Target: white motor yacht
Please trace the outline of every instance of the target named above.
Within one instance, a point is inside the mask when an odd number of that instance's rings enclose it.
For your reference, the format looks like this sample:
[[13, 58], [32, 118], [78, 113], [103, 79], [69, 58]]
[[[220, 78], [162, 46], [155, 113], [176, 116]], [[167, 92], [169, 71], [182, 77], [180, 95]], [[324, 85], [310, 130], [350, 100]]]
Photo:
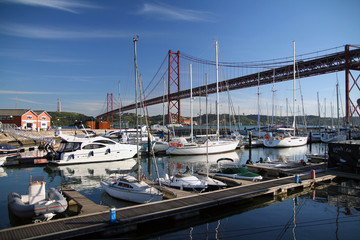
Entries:
[[49, 162], [55, 164], [60, 165], [71, 164], [90, 163], [99, 162], [114, 161], [132, 158], [137, 155], [137, 146], [129, 144], [122, 144], [113, 140], [101, 136], [89, 137], [81, 137], [65, 135], [60, 134], [59, 136], [62, 140], [59, 147], [57, 151], [49, 152], [46, 156]]

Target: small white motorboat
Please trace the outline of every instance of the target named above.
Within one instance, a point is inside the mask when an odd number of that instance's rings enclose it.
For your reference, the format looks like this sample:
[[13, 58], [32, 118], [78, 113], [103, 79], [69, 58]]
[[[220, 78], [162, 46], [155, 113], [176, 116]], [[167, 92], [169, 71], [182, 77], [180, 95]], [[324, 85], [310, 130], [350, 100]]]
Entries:
[[100, 184], [109, 195], [115, 198], [128, 201], [139, 203], [146, 203], [159, 201], [163, 199], [163, 194], [157, 189], [148, 185], [145, 181], [139, 180], [132, 176], [127, 174], [119, 175], [116, 180], [111, 182], [109, 181], [101, 181]]
[[57, 190], [55, 188], [51, 188], [45, 191], [45, 182], [43, 177], [30, 177], [29, 190], [28, 195], [21, 195], [15, 192], [10, 193], [8, 196], [8, 204], [11, 211], [15, 216], [22, 218], [29, 218], [46, 220], [50, 220], [57, 213], [63, 212], [67, 209], [68, 205], [66, 198]]
[[207, 183], [206, 179], [200, 181], [197, 177], [190, 174], [185, 174], [177, 173], [177, 174], [173, 176], [168, 177], [170, 176], [167, 174], [165, 174], [165, 178], [160, 178], [155, 181], [160, 182], [161, 185], [178, 189], [183, 190], [193, 191], [193, 190], [197, 191], [201, 191], [207, 188]]
[[207, 186], [207, 190], [215, 190], [225, 188], [227, 187], [227, 184], [219, 180], [209, 177], [210, 176], [194, 173], [194, 176], [198, 178], [201, 181], [206, 181]]

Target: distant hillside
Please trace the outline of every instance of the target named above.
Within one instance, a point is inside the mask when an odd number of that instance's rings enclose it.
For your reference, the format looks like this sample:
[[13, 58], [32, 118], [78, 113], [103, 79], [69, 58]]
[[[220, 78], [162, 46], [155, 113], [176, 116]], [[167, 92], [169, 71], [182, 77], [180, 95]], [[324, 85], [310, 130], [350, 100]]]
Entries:
[[[95, 121], [93, 117], [82, 114], [70, 112], [48, 112], [52, 118], [52, 126], [73, 126], [77, 122], [82, 121], [85, 126], [86, 121]], [[235, 120], [237, 124], [241, 123], [242, 126], [257, 126], [258, 116], [254, 114], [250, 115], [232, 116], [230, 118], [228, 114], [220, 114], [220, 126], [230, 126], [229, 121], [232, 120], [231, 125], [234, 125], [233, 121]], [[260, 125], [265, 126], [272, 123], [275, 125], [291, 125], [293, 121], [293, 117], [281, 117], [277, 116], [273, 118], [271, 116], [261, 115], [260, 118]], [[337, 119], [333, 118], [321, 118], [311, 115], [306, 117], [306, 124], [309, 126], [316, 126], [320, 125], [325, 126], [337, 125]], [[133, 127], [136, 125], [135, 113], [124, 113], [122, 116], [122, 126]], [[150, 125], [158, 124], [162, 124], [163, 119], [162, 115], [150, 116]], [[202, 115], [201, 117], [197, 116], [192, 119], [199, 125], [205, 125], [206, 121], [206, 115]], [[216, 125], [216, 114], [208, 114], [209, 125]], [[117, 113], [113, 117], [113, 122], [112, 127], [118, 128], [119, 124], [119, 117]], [[295, 119], [298, 125], [305, 125], [305, 120], [303, 116], [299, 116]], [[360, 120], [358, 116], [353, 119], [353, 125], [360, 125]], [[145, 118], [143, 117], [139, 119], [139, 124], [142, 125], [146, 123]], [[344, 119], [340, 119], [340, 125], [344, 124]], [[165, 115], [165, 122], [169, 118]], [[183, 117], [184, 119], [188, 117]]]
[[93, 121], [94, 119], [93, 117], [82, 114], [71, 112], [48, 112], [51, 117], [52, 117], [51, 122], [52, 120], [51, 125], [53, 127], [57, 127], [72, 126], [77, 122], [83, 122], [85, 126], [86, 121]]

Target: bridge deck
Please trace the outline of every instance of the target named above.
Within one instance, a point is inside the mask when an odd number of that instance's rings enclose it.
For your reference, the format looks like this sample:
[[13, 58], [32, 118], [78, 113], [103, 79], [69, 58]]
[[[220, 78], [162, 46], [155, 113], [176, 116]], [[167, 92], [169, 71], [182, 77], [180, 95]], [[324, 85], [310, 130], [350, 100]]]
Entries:
[[36, 224], [20, 226], [2, 230], [0, 232], [0, 239], [22, 239], [27, 238], [46, 239], [50, 238], [65, 239], [96, 233], [111, 234], [125, 232], [136, 229], [138, 223], [153, 221], [169, 218], [184, 218], [199, 213], [199, 211], [204, 209], [231, 203], [266, 194], [271, 194], [283, 193], [290, 189], [309, 186], [315, 182], [331, 180], [337, 176], [324, 173], [318, 173], [316, 179], [311, 179], [310, 174], [300, 175], [301, 183], [294, 183], [294, 178], [293, 176], [256, 183], [249, 185], [234, 187], [221, 190], [193, 195], [159, 202], [140, 205], [117, 209], [117, 223], [113, 224], [109, 223], [109, 211], [102, 211], [95, 213], [87, 214]]

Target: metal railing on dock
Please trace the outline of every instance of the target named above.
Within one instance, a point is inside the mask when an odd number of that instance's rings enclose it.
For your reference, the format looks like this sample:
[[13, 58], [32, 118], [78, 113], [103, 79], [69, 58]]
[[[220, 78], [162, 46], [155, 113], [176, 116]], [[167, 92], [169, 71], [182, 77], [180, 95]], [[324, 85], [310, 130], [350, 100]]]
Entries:
[[54, 140], [50, 137], [45, 137], [40, 135], [34, 134], [30, 131], [26, 131], [18, 129], [17, 129], [18, 127], [14, 124], [2, 124], [2, 126], [1, 130], [6, 133], [14, 137], [21, 137], [33, 140], [39, 142], [51, 143]]

